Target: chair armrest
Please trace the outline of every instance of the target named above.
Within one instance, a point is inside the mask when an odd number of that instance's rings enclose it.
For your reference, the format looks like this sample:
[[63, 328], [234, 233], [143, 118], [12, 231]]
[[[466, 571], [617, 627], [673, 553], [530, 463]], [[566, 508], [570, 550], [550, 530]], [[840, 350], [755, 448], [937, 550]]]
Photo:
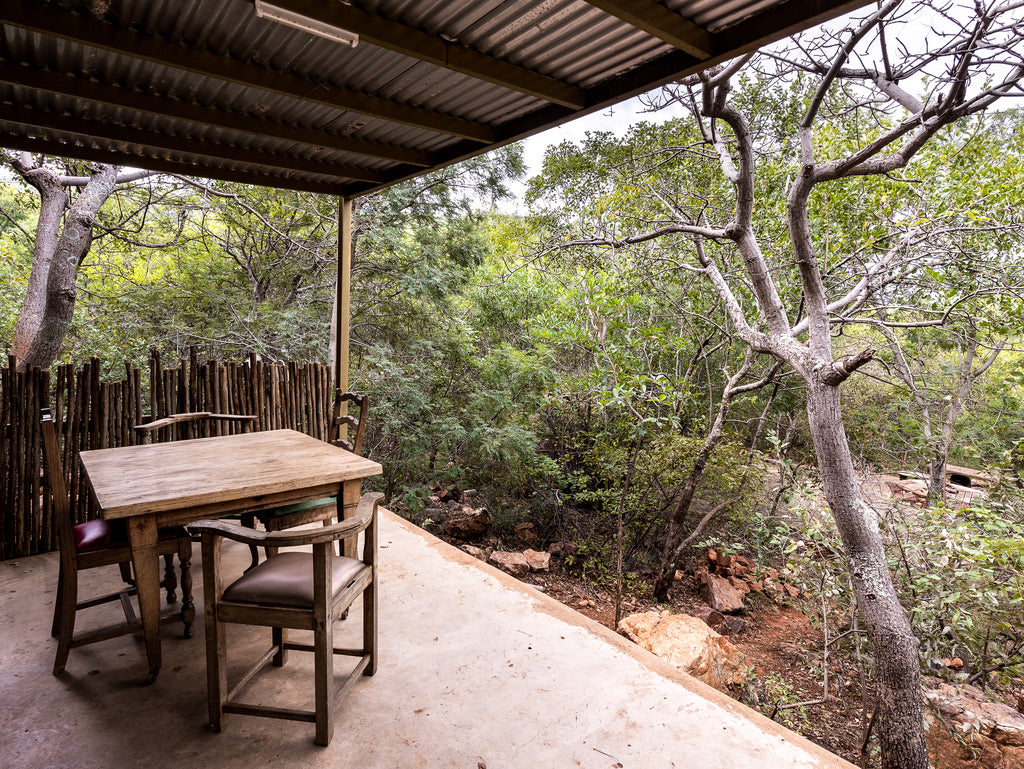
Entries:
[[188, 525], [189, 532], [193, 534], [211, 533], [217, 536], [247, 544], [265, 547], [289, 547], [322, 543], [351, 537], [363, 531], [372, 521], [380, 502], [384, 495], [378, 492], [364, 494], [359, 501], [355, 514], [351, 517], [329, 526], [310, 529], [289, 530], [270, 532], [260, 531], [229, 522], [217, 520], [201, 520]]
[[223, 414], [208, 412], [192, 412], [176, 414], [150, 422], [137, 425], [133, 429], [139, 434], [184, 422], [208, 419], [230, 422], [249, 423], [255, 422], [257, 418], [255, 415], [243, 415]]
[[269, 533], [225, 521], [209, 519], [196, 521], [188, 524], [186, 527], [191, 535], [200, 535], [204, 533], [211, 533], [217, 536], [251, 545], [263, 546]]

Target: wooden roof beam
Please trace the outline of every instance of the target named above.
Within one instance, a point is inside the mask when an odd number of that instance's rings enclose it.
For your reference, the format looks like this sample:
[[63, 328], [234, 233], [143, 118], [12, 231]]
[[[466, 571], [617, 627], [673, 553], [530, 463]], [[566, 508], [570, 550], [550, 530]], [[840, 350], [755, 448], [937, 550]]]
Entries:
[[495, 132], [491, 127], [472, 121], [402, 104], [386, 99], [319, 82], [241, 61], [114, 26], [90, 17], [48, 6], [41, 6], [28, 0], [4, 0], [0, 5], [0, 22], [32, 31], [134, 58], [218, 79], [304, 101], [479, 142], [486, 144], [495, 140]]
[[583, 89], [486, 54], [468, 47], [376, 15], [347, 4], [335, 2], [326, 3], [321, 0], [273, 0], [275, 5], [333, 26], [342, 28], [359, 35], [360, 41], [381, 47], [478, 79], [573, 109], [579, 109], [587, 105]]
[[714, 37], [705, 29], [679, 15], [654, 0], [586, 0], [586, 2], [667, 43], [684, 52], [703, 60], [711, 58], [715, 53], [716, 48]]

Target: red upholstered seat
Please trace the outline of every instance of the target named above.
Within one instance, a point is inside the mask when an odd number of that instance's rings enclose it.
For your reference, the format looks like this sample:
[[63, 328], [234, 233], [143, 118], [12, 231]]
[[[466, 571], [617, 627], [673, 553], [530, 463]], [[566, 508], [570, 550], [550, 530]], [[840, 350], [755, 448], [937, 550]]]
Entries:
[[81, 553], [108, 548], [123, 547], [128, 545], [126, 528], [123, 521], [112, 522], [100, 519], [96, 519], [74, 526], [72, 530], [76, 553]]
[[[94, 519], [73, 527], [72, 532], [76, 554], [84, 553], [104, 549], [127, 547], [128, 543], [126, 527], [124, 520], [107, 521], [100, 519]], [[161, 541], [176, 539], [188, 535], [183, 527], [172, 527], [159, 530], [158, 535]]]

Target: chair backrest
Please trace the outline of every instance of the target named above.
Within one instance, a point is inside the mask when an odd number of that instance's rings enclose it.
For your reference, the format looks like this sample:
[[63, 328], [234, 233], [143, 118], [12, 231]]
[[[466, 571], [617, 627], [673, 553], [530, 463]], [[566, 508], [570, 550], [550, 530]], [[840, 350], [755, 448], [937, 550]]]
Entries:
[[154, 434], [161, 430], [165, 430], [163, 435], [170, 440], [191, 439], [207, 434], [223, 434], [232, 432], [235, 427], [240, 426], [242, 432], [249, 432], [258, 417], [251, 415], [236, 415], [207, 412], [193, 412], [176, 414], [150, 422], [134, 426], [135, 435], [138, 441], [145, 444], [151, 443]]
[[74, 544], [72, 526], [70, 501], [61, 460], [60, 447], [53, 418], [49, 409], [42, 409], [41, 426], [45, 476], [52, 491], [54, 510], [53, 518], [57, 528], [58, 540], [62, 561], [70, 557], [70, 563], [65, 564], [65, 568], [74, 568]]
[[[332, 445], [336, 445], [356, 454], [361, 454], [362, 445], [368, 409], [368, 397], [352, 392], [342, 392], [340, 389], [336, 391], [329, 428], [328, 440]], [[344, 413], [348, 403], [352, 403], [358, 410], [358, 414]], [[343, 439], [340, 432], [343, 426], [349, 429], [347, 438]]]

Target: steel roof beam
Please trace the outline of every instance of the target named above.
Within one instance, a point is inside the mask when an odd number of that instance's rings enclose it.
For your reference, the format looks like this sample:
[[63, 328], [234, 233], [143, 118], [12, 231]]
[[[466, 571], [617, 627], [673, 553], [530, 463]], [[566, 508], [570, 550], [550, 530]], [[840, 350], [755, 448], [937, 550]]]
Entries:
[[63, 157], [70, 157], [80, 160], [132, 167], [151, 171], [261, 186], [344, 196], [351, 190], [348, 185], [327, 183], [242, 170], [141, 155], [131, 155], [119, 150], [114, 150], [50, 139], [45, 139], [6, 132], [0, 119], [0, 145], [10, 149]]
[[278, 94], [286, 97], [327, 106], [486, 144], [495, 140], [495, 132], [491, 127], [472, 121], [403, 104], [263, 67], [143, 34], [50, 6], [41, 6], [28, 0], [4, 0], [0, 5], [0, 22], [122, 55]]
[[654, 0], [586, 0], [587, 3], [667, 43], [684, 52], [702, 60], [713, 57], [716, 49], [714, 36], [705, 29], [674, 12]]
[[350, 5], [334, 2], [326, 3], [321, 0], [274, 0], [274, 4], [305, 16], [359, 34], [360, 40], [487, 82], [524, 93], [543, 100], [576, 109], [586, 106], [584, 91], [580, 88], [448, 40], [381, 17]]
[[388, 178], [379, 171], [356, 166], [238, 147], [183, 135], [174, 136], [143, 129], [118, 125], [105, 121], [99, 121], [6, 104], [1, 112], [3, 120], [53, 131], [83, 135], [110, 142], [147, 147], [155, 150], [202, 156], [251, 165], [270, 167], [281, 170], [337, 177], [341, 179], [383, 183]]
[[37, 70], [0, 61], [0, 81], [38, 90], [125, 109], [261, 137], [266, 136], [318, 148], [345, 152], [422, 167], [431, 166], [434, 161], [431, 153], [343, 136], [321, 130], [282, 123], [265, 118], [247, 115], [133, 90], [45, 70]]

